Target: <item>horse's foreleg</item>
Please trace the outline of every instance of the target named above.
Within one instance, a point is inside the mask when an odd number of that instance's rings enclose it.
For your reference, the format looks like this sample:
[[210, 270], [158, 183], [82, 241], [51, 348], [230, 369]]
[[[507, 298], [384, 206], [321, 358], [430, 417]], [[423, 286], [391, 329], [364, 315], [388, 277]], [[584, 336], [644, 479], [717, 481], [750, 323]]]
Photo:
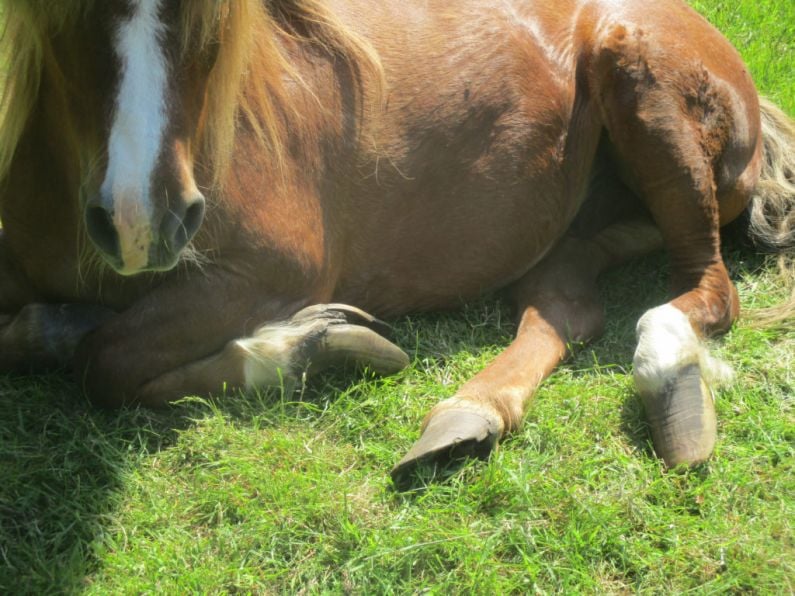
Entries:
[[286, 320], [262, 325], [252, 335], [230, 341], [218, 353], [167, 371], [153, 378], [141, 386], [136, 393], [136, 400], [147, 405], [157, 406], [186, 395], [211, 395], [227, 390], [288, 386], [300, 379], [305, 372], [313, 373], [334, 365], [349, 365], [365, 366], [380, 374], [390, 374], [405, 368], [409, 362], [407, 355], [384, 336], [390, 331], [387, 325], [357, 308], [339, 304], [308, 306]]
[[78, 304], [55, 304], [33, 303], [25, 306], [14, 315], [0, 315], [0, 371], [19, 371], [23, 372], [61, 368], [65, 368], [71, 363], [76, 347], [83, 337], [116, 313], [101, 306]]
[[40, 298], [15, 263], [6, 245], [2, 230], [0, 230], [0, 372], [40, 370], [63, 367], [69, 364], [77, 344], [83, 336], [113, 314], [102, 307], [77, 304], [45, 304], [39, 302]]
[[487, 457], [503, 434], [519, 427], [527, 406], [541, 381], [547, 377], [567, 354], [569, 344], [593, 338], [602, 332], [603, 309], [598, 299], [596, 280], [601, 271], [632, 256], [643, 254], [661, 245], [659, 236], [651, 224], [641, 222], [615, 224], [588, 240], [570, 237], [563, 240], [554, 251], [515, 286], [514, 295], [521, 317], [515, 341], [485, 369], [461, 387], [454, 396], [438, 404], [425, 419], [420, 438], [391, 472], [396, 483], [402, 483], [416, 466], [423, 463], [441, 463], [467, 456]]

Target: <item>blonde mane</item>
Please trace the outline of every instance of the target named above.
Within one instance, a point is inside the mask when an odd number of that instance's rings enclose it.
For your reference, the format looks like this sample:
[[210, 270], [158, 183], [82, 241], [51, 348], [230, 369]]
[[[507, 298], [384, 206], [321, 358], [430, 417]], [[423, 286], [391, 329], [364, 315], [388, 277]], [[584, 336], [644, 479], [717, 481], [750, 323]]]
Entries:
[[0, 80], [0, 180], [5, 178], [18, 144], [26, 126], [32, 109], [38, 98], [44, 64], [51, 61], [53, 52], [49, 39], [52, 34], [73, 26], [84, 12], [93, 5], [94, 0], [70, 3], [57, 3], [47, 6], [46, 0], [31, 0], [27, 2], [6, 2], [2, 4], [2, 37], [0, 41], [0, 59], [5, 65]]
[[[208, 83], [204, 116], [196, 135], [203, 167], [209, 168], [212, 184], [219, 185], [230, 163], [237, 131], [243, 125], [253, 132], [260, 145], [271, 155], [275, 170], [280, 171], [286, 160], [287, 121], [294, 125], [295, 110], [286, 100], [285, 79], [307, 86], [286, 56], [283, 40], [290, 40], [318, 48], [345, 60], [359, 81], [367, 80], [373, 98], [379, 98], [383, 74], [377, 53], [367, 41], [351, 30], [320, 0], [190, 0], [182, 3], [180, 29], [183, 53], [217, 44], [217, 58]], [[52, 2], [48, 0], [5, 1], [2, 5], [3, 34], [0, 43], [0, 53], [8, 67], [0, 83], [0, 180], [5, 178], [32, 111], [38, 100], [44, 69], [59, 67], [51, 41], [54, 34], [79, 27], [86, 22], [85, 17], [101, 0], [71, 0], [67, 2]]]

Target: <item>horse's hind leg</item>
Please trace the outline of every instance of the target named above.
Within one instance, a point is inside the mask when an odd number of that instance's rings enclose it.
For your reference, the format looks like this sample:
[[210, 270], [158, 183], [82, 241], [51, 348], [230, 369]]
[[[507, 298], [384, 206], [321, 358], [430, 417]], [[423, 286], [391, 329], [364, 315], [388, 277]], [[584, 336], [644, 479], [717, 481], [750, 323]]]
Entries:
[[736, 291], [729, 278], [718, 249], [718, 230], [715, 222], [711, 237], [681, 208], [679, 218], [667, 217], [669, 209], [661, 203], [650, 201], [653, 213], [665, 236], [666, 246], [670, 253], [673, 284], [676, 297], [666, 304], [647, 311], [640, 319], [637, 327], [638, 343], [634, 358], [634, 374], [636, 385], [644, 404], [656, 452], [670, 468], [681, 464], [692, 465], [705, 461], [712, 452], [716, 437], [716, 421], [711, 387], [730, 380], [731, 370], [719, 361], [710, 357], [702, 339], [726, 331], [738, 315], [739, 307]]
[[[757, 131], [751, 116], [756, 96], [749, 81], [731, 89], [726, 82], [714, 78], [701, 63], [688, 55], [675, 62], [669, 52], [656, 47], [649, 35], [616, 27], [596, 60], [594, 87], [598, 92], [603, 114], [621, 171], [648, 208], [661, 233], [670, 256], [674, 300], [645, 313], [638, 323], [638, 344], [634, 359], [634, 376], [645, 407], [657, 453], [669, 467], [700, 463], [711, 455], [717, 433], [711, 385], [727, 378], [731, 371], [709, 356], [701, 338], [727, 331], [739, 312], [737, 293], [728, 276], [720, 251], [719, 228], [721, 220], [732, 219], [743, 206], [748, 196], [734, 196], [719, 203], [716, 188], [732, 186], [742, 176], [753, 178]], [[736, 72], [744, 72], [738, 60]]]
[[659, 235], [649, 222], [640, 220], [614, 224], [591, 238], [568, 236], [536, 267], [513, 287], [513, 296], [521, 316], [516, 340], [486, 368], [462, 386], [453, 397], [438, 404], [425, 419], [421, 437], [391, 472], [396, 483], [403, 484], [419, 464], [438, 464], [468, 456], [486, 457], [504, 433], [518, 428], [527, 406], [541, 381], [547, 377], [567, 354], [569, 344], [593, 338], [602, 332], [603, 308], [599, 301], [596, 280], [600, 272], [629, 258], [645, 254], [661, 245]]
[[716, 419], [711, 388], [730, 380], [732, 370], [709, 355], [702, 339], [727, 331], [740, 312], [737, 292], [729, 278], [720, 253], [717, 207], [711, 186], [704, 183], [699, 191], [695, 180], [690, 179], [690, 171], [676, 181], [671, 179], [644, 197], [665, 239], [665, 245], [670, 255], [672, 283], [675, 298], [666, 304], [647, 311], [637, 325], [638, 344], [634, 358], [634, 375], [637, 389], [643, 401], [656, 452], [670, 468], [680, 464], [693, 465], [704, 461], [711, 455], [716, 439]]

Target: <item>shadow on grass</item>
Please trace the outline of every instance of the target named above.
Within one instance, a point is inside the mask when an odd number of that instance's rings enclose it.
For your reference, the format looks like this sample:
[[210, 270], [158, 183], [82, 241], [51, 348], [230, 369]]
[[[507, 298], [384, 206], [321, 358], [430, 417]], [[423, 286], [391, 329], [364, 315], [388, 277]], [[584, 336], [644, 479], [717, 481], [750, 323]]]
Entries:
[[181, 433], [193, 427], [198, 420], [217, 413], [244, 425], [256, 418], [258, 428], [275, 426], [292, 416], [307, 417], [306, 405], [321, 404], [324, 397], [320, 388], [309, 387], [299, 400], [297, 395], [282, 395], [276, 390], [229, 395], [207, 400], [186, 399], [167, 409], [124, 408], [119, 410], [100, 410], [91, 405], [66, 374], [52, 374], [31, 376], [0, 375], [0, 593], [72, 593], [85, 588], [90, 576], [99, 569], [100, 551], [114, 549], [113, 521], [118, 515], [131, 485], [128, 481], [142, 465], [143, 460], [175, 445]]
[[121, 503], [125, 479], [141, 455], [159, 450], [168, 445], [187, 422], [173, 412], [156, 413], [133, 409], [110, 412], [95, 409], [81, 396], [75, 385], [61, 375], [31, 377], [0, 376], [0, 591], [7, 593], [29, 593], [70, 592], [79, 589], [95, 564], [94, 550], [105, 538], [106, 521]]

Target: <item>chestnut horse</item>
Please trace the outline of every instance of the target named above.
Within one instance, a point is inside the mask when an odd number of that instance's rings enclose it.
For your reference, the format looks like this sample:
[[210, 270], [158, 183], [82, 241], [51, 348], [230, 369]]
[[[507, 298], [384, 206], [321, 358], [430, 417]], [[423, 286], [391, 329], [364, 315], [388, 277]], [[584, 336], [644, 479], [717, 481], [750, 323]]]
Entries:
[[701, 462], [711, 454], [717, 430], [711, 388], [731, 372], [708, 354], [702, 339], [728, 330], [740, 308], [720, 252], [719, 228], [750, 208], [754, 236], [783, 250], [793, 246], [795, 137], [792, 120], [760, 98], [736, 50], [700, 16], [679, 0], [382, 0], [28, 0], [5, 4], [6, 63], [0, 136], [0, 371], [70, 366], [92, 401], [109, 407], [133, 402], [155, 407], [184, 396], [279, 384], [330, 365], [351, 362], [388, 374], [410, 363], [378, 318], [419, 310], [447, 308], [487, 291], [506, 287], [520, 313], [516, 339], [493, 363], [432, 409], [418, 441], [392, 472], [399, 479], [422, 462], [488, 454], [503, 434], [517, 428], [536, 387], [566, 355], [568, 343], [598, 336], [604, 323], [595, 280], [604, 269], [663, 246], [670, 252], [674, 298], [641, 317], [633, 370], [658, 454], [668, 466]]

